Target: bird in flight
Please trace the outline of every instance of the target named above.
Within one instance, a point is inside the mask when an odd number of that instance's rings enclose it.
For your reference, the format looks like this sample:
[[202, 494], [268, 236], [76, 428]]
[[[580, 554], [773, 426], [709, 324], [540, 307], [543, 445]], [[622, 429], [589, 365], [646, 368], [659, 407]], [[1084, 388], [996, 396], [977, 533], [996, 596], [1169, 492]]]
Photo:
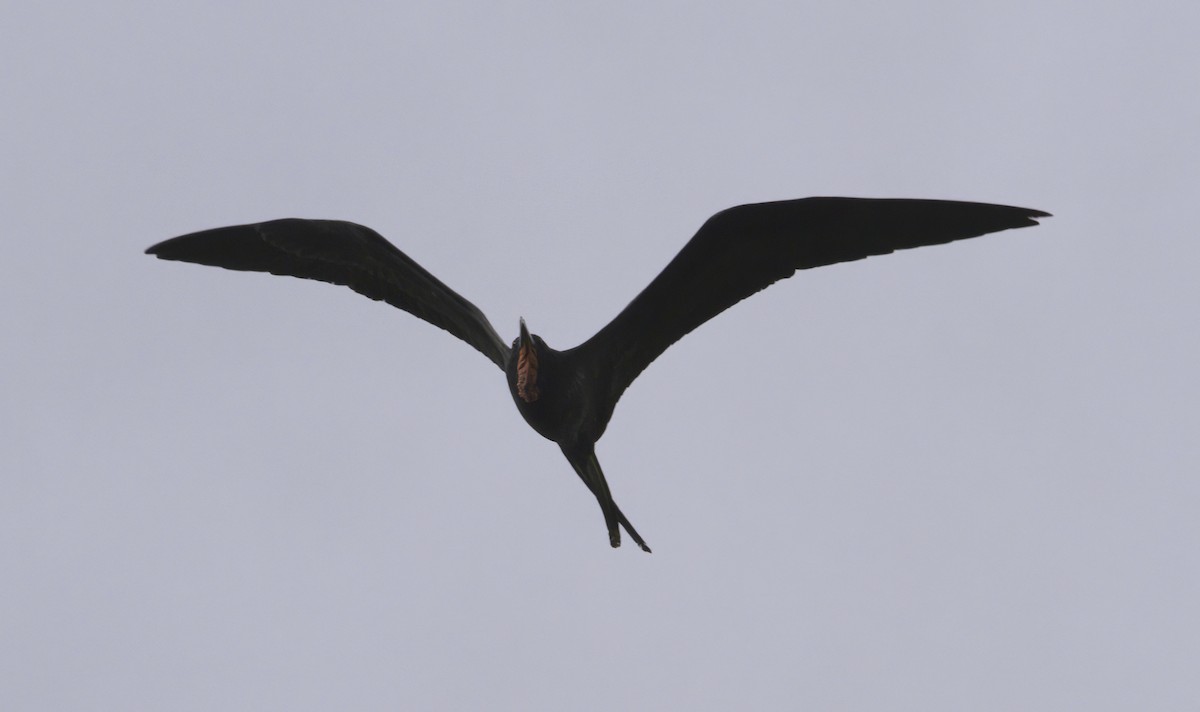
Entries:
[[413, 314], [465, 341], [503, 370], [519, 413], [537, 433], [556, 443], [601, 507], [612, 548], [621, 545], [621, 527], [646, 553], [651, 550], [614, 501], [593, 446], [602, 437], [620, 397], [639, 374], [672, 344], [727, 308], [799, 270], [855, 260], [909, 248], [946, 243], [1033, 224], [1050, 213], [1020, 207], [942, 200], [813, 197], [738, 206], [713, 214], [666, 267], [623, 311], [584, 343], [563, 351], [552, 348], [520, 320], [517, 339], [507, 346], [481, 311], [370, 228], [346, 221], [290, 218], [207, 230], [169, 239], [145, 250], [162, 259], [312, 279], [340, 285]]

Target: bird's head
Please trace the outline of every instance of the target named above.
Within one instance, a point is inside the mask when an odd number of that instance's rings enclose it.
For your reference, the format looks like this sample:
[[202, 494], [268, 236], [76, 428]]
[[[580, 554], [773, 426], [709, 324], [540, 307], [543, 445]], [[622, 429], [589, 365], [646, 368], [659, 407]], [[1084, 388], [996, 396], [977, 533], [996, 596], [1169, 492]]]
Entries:
[[516, 373], [516, 393], [521, 400], [527, 403], [535, 402], [540, 394], [538, 386], [538, 371], [539, 367], [538, 354], [539, 347], [543, 345], [539, 338], [530, 334], [522, 317], [519, 324], [520, 330], [518, 338], [514, 342], [513, 347], [517, 364]]

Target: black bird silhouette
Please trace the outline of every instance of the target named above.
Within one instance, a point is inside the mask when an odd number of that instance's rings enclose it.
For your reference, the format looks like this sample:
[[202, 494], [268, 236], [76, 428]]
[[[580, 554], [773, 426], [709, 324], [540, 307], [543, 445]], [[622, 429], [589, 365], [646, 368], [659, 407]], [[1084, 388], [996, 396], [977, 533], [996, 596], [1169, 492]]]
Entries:
[[344, 221], [290, 218], [202, 231], [166, 240], [145, 251], [159, 258], [318, 280], [340, 285], [413, 314], [469, 343], [504, 371], [516, 407], [533, 430], [556, 443], [600, 505], [613, 548], [620, 546], [620, 526], [647, 553], [650, 549], [614, 501], [594, 451], [623, 392], [640, 373], [669, 346], [715, 315], [796, 271], [1032, 225], [1050, 213], [1026, 208], [957, 201], [817, 197], [737, 206], [714, 214], [669, 264], [622, 312], [591, 338], [574, 348], [559, 352], [528, 331], [522, 318], [518, 337], [507, 347], [482, 312], [370, 228]]

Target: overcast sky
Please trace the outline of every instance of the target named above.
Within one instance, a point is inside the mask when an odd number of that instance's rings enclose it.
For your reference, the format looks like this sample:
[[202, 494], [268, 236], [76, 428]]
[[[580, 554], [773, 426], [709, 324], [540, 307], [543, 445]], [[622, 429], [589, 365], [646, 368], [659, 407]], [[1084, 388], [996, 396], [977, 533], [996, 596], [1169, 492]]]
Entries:
[[[771, 3], [8, 3], [0, 14], [0, 211], [5, 225], [0, 300], [0, 709], [23, 710], [1132, 710], [1195, 710], [1200, 703], [1200, 494], [1197, 188], [1200, 184], [1200, 9], [1187, 2], [787, 2]], [[627, 392], [597, 450], [618, 503], [655, 550], [610, 549], [598, 507], [556, 448], [523, 424], [494, 365], [446, 333], [341, 287], [153, 260], [141, 251], [167, 237], [206, 228], [287, 216], [344, 218], [372, 226], [483, 310], [507, 341], [521, 316], [554, 347], [573, 347], [607, 323], [667, 262], [711, 213], [734, 204], [812, 195], [949, 198], [1016, 204], [1055, 213], [1043, 226], [802, 273], [733, 308], [671, 348]]]

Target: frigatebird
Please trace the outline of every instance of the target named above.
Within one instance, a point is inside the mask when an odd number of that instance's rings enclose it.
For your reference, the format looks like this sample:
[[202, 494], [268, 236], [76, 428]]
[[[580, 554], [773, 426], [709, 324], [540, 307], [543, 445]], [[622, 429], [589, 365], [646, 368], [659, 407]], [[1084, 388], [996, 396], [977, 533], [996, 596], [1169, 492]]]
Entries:
[[618, 400], [636, 377], [670, 345], [727, 308], [799, 270], [855, 260], [909, 248], [946, 243], [1013, 228], [1032, 226], [1049, 212], [994, 204], [938, 200], [813, 197], [736, 206], [712, 215], [668, 265], [625, 309], [591, 338], [564, 352], [551, 348], [520, 319], [518, 337], [507, 347], [482, 312], [373, 230], [347, 221], [291, 218], [205, 230], [166, 240], [145, 250], [158, 258], [317, 280], [345, 286], [372, 299], [383, 301], [440, 327], [474, 347], [502, 369], [518, 411], [537, 433], [556, 443], [600, 505], [612, 548], [621, 545], [621, 526], [646, 553], [651, 550], [615, 503], [593, 448], [604, 433]]

